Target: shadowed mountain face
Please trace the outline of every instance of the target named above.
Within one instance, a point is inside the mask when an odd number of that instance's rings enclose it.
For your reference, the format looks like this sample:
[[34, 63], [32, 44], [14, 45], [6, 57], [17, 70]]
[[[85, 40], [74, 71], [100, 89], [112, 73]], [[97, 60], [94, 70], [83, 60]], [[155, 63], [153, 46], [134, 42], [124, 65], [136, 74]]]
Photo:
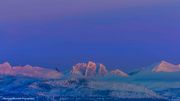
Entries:
[[30, 77], [40, 78], [49, 79], [56, 79], [61, 77], [62, 75], [61, 73], [55, 70], [53, 70], [41, 67], [33, 67], [29, 65], [23, 66], [16, 66], [12, 67], [7, 61], [6, 63], [0, 64], [0, 74], [3, 75], [14, 75], [12, 76], [20, 75]]

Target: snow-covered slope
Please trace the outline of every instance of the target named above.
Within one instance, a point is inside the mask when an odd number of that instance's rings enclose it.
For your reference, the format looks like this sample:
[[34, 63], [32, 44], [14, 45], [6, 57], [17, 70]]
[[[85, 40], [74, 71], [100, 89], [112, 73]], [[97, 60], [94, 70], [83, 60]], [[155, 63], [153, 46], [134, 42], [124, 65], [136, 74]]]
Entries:
[[116, 70], [112, 70], [111, 73], [111, 74], [123, 77], [129, 77], [127, 76], [129, 75], [124, 72], [118, 69], [114, 69]]
[[107, 68], [106, 70], [106, 67], [102, 64], [99, 65], [98, 75], [103, 76], [104, 76], [108, 74]]
[[99, 82], [95, 81], [97, 82], [93, 81], [95, 82], [89, 82], [89, 85], [87, 85], [91, 88], [99, 90], [107, 90], [107, 89], [111, 91], [112, 91], [110, 95], [115, 97], [122, 98], [163, 98], [161, 97], [154, 92], [142, 86], [140, 86], [132, 84], [125, 83], [119, 82]]
[[163, 61], [160, 62], [141, 69], [135, 71], [130, 73], [129, 79], [132, 81], [136, 80], [141, 81], [174, 81], [172, 82], [176, 81], [180, 81], [179, 71], [179, 67], [176, 65]]
[[165, 61], [162, 61], [154, 67], [152, 71], [155, 72], [179, 72], [180, 71], [180, 67], [177, 65], [172, 64]]
[[12, 69], [11, 65], [7, 62], [6, 62], [2, 64], [0, 64], [0, 74], [6, 74], [4, 75], [8, 74], [6, 75], [11, 74], [12, 74]]
[[[72, 79], [56, 80], [58, 79], [52, 80], [43, 80], [18, 76], [0, 76], [0, 96], [6, 96], [7, 94], [15, 96], [18, 95], [26, 95], [30, 96], [32, 95], [37, 97], [38, 96], [42, 96], [46, 98], [53, 97], [57, 97], [76, 98], [89, 100], [90, 99], [94, 100], [98, 98], [102, 98], [107, 99], [105, 98], [112, 99], [130, 99], [127, 101], [133, 101], [133, 99], [150, 99], [147, 101], [165, 101], [163, 97], [160, 96], [154, 92], [142, 86], [131, 84], [119, 82], [99, 81], [87, 79]], [[64, 101], [68, 101], [70, 100], [66, 100]], [[123, 100], [121, 101], [125, 101], [127, 100]], [[104, 100], [107, 101], [109, 100]]]
[[130, 75], [134, 75], [145, 72], [148, 73], [153, 73], [151, 72], [160, 73], [160, 72], [169, 73], [180, 72], [180, 65], [177, 65], [164, 61], [165, 60], [159, 62], [146, 67], [138, 69], [138, 70], [131, 71], [129, 74]]
[[55, 70], [53, 70], [41, 67], [33, 67], [29, 65], [23, 66], [16, 66], [12, 67], [8, 62], [4, 62], [6, 63], [0, 64], [0, 75], [11, 75], [15, 76], [20, 75], [30, 77], [38, 78], [51, 79], [56, 79], [61, 77], [62, 75], [61, 73]]
[[[48, 94], [52, 95], [56, 95], [59, 94], [65, 96], [69, 96], [69, 95], [73, 96], [77, 96], [86, 97], [88, 98], [93, 96], [98, 98], [99, 97], [107, 97], [117, 99], [115, 98], [122, 99], [162, 99], [164, 98], [160, 96], [154, 92], [142, 86], [135, 85], [126, 83], [118, 82], [100, 81], [92, 81], [85, 79], [76, 79], [74, 80], [52, 80], [44, 82], [38, 83], [33, 83], [33, 84], [29, 86], [33, 88], [31, 89], [41, 89], [43, 88], [39, 85], [45, 85], [51, 87], [51, 89]], [[41, 94], [46, 94], [46, 92], [42, 92]], [[55, 88], [57, 89], [54, 89]]]

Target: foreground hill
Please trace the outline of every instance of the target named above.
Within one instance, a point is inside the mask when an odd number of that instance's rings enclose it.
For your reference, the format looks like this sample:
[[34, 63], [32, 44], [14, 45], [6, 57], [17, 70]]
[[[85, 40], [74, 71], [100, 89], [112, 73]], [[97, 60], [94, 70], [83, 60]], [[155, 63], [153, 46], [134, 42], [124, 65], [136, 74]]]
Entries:
[[[134, 85], [136, 84], [131, 84], [120, 82], [99, 81], [95, 80], [80, 78], [82, 79], [72, 79], [46, 80], [31, 78], [19, 76], [0, 76], [0, 96], [6, 97], [31, 97], [37, 99], [37, 98], [44, 101], [48, 101], [59, 100], [64, 97], [64, 101], [75, 101], [73, 100], [80, 101], [92, 101], [96, 100], [101, 101], [107, 101], [111, 100], [116, 101], [162, 101], [167, 101], [166, 99], [152, 91], [142, 86]], [[0, 98], [1, 101], [1, 97]]]

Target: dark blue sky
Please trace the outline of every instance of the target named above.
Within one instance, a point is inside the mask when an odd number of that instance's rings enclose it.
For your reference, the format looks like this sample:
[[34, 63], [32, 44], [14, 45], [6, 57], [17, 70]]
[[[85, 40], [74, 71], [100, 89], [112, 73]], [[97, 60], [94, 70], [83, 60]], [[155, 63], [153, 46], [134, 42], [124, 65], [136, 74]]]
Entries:
[[8, 61], [15, 65], [23, 65], [27, 64], [43, 66], [47, 67], [69, 68], [78, 62], [84, 62], [91, 60], [99, 63], [103, 63], [110, 68], [121, 68], [124, 70], [132, 69], [145, 66], [161, 60], [166, 60], [175, 64], [180, 63], [180, 1], [178, 0], [111, 0], [32, 0], [28, 1], [22, 0], [5, 0], [0, 2], [0, 62]]

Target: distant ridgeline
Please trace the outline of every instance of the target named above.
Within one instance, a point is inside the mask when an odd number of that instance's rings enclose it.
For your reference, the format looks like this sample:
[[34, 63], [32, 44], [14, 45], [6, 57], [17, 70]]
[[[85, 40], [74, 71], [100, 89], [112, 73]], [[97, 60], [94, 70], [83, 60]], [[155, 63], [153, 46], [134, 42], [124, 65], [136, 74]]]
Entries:
[[61, 73], [55, 70], [53, 70], [41, 67], [34, 67], [29, 65], [23, 66], [11, 66], [8, 62], [4, 62], [6, 63], [0, 64], [0, 74], [7, 75], [17, 76], [19, 75], [24, 76], [37, 78], [52, 79], [56, 79], [61, 77], [62, 75]]
[[[56, 70], [44, 68], [42, 67], [34, 67], [29, 65], [23, 66], [11, 66], [8, 62], [4, 62], [6, 63], [0, 64], [0, 74], [3, 75], [10, 75], [15, 76], [20, 75], [30, 77], [40, 78], [49, 79], [57, 79], [62, 77], [63, 76], [63, 72], [62, 74], [57, 68]], [[89, 61], [88, 63], [77, 63], [77, 64], [73, 66], [72, 70], [70, 72], [71, 75], [87, 77], [101, 76], [114, 75], [122, 77], [128, 77], [130, 76], [126, 73], [119, 69], [117, 69], [109, 71], [106, 69], [105, 65], [101, 64], [97, 64], [93, 62]], [[165, 61], [164, 61], [159, 62], [159, 63], [152, 66], [150, 71], [153, 72], [179, 72], [180, 70], [180, 65], [176, 65], [169, 63]], [[139, 72], [133, 72], [129, 75], [138, 73]], [[146, 71], [146, 68], [145, 69]]]

